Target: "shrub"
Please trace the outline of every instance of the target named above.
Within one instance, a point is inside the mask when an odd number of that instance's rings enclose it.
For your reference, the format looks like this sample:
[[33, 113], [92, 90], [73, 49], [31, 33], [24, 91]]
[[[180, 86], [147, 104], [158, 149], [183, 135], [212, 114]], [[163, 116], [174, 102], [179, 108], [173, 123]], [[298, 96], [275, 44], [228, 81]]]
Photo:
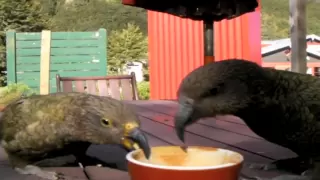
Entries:
[[140, 82], [137, 84], [138, 90], [139, 99], [142, 100], [148, 100], [150, 96], [150, 85], [149, 81], [144, 81]]
[[15, 100], [23, 96], [29, 96], [35, 94], [35, 91], [31, 89], [26, 85], [22, 83], [12, 83], [7, 86], [3, 87], [0, 88], [0, 104], [2, 105], [6, 105]]

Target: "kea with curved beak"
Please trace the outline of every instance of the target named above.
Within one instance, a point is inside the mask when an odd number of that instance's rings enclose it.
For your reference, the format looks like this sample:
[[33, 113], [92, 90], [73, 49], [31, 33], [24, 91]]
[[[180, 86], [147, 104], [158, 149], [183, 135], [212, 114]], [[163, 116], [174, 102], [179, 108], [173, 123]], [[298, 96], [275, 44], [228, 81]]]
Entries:
[[5, 150], [12, 166], [15, 170], [22, 174], [31, 174], [46, 179], [54, 180], [63, 175], [54, 172], [42, 170], [40, 167], [53, 167], [62, 166], [67, 163], [63, 158], [72, 154], [78, 162], [84, 161], [86, 151], [91, 144], [120, 144], [128, 150], [142, 149], [148, 159], [150, 155], [150, 148], [146, 137], [140, 129], [140, 122], [137, 115], [132, 111], [130, 107], [118, 100], [108, 97], [103, 97], [81, 93], [54, 93], [47, 95], [35, 95], [28, 97], [21, 98], [12, 102], [2, 111], [0, 119], [0, 135], [1, 145]]
[[242, 119], [253, 132], [268, 141], [291, 150], [296, 153], [299, 157], [277, 160], [269, 164], [258, 164], [252, 163], [249, 167], [255, 169], [279, 169], [288, 171], [297, 174], [306, 174], [307, 170], [315, 166], [316, 172], [312, 174], [313, 178], [320, 178], [320, 92], [320, 78], [310, 75], [262, 67], [255, 63], [247, 60], [239, 59], [229, 59], [221, 61], [209, 63], [196, 69], [187, 75], [181, 82], [178, 92], [179, 109], [175, 117], [175, 126], [176, 132], [179, 138], [184, 142], [184, 133], [186, 126], [194, 123], [201, 118], [212, 117], [220, 115], [233, 115]]

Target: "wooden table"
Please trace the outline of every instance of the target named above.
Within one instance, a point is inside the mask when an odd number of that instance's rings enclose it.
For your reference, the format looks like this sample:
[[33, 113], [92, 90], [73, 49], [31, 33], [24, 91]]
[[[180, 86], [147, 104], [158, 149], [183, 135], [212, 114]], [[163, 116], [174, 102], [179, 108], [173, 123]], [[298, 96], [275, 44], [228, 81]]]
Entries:
[[[225, 148], [239, 152], [243, 154], [246, 162], [255, 162], [266, 163], [276, 159], [292, 157], [296, 155], [291, 151], [266, 141], [252, 132], [241, 119], [231, 116], [226, 116], [213, 119], [199, 120], [199, 122], [187, 128], [186, 137], [186, 141], [188, 145], [200, 145]], [[177, 103], [173, 101], [125, 101], [129, 104], [136, 110], [140, 117], [142, 124], [142, 129], [146, 134], [152, 146], [173, 145], [181, 145], [181, 143], [175, 134], [173, 127], [173, 116], [177, 110]], [[87, 154], [108, 163], [116, 164], [116, 169], [104, 167], [99, 167], [91, 166], [83, 168], [77, 167], [67, 167], [51, 168], [63, 173], [71, 180], [130, 180], [129, 176], [126, 171], [125, 151], [116, 145], [92, 145], [88, 150]], [[23, 176], [16, 173], [10, 168], [4, 156], [4, 152], [0, 148], [0, 171], [1, 179], [6, 180], [38, 180], [40, 179], [32, 176]], [[253, 176], [272, 177], [281, 174], [281, 172], [275, 171], [266, 172], [249, 170], [245, 166], [242, 171], [249, 175]], [[121, 171], [117, 169], [123, 169]]]

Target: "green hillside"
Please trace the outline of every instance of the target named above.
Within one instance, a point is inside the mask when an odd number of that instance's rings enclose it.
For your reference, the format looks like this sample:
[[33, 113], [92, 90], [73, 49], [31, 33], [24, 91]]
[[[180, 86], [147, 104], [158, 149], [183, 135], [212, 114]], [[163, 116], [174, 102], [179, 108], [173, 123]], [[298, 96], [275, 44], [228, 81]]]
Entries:
[[[50, 21], [51, 22], [50, 27], [53, 31], [65, 30], [72, 31], [76, 30], [85, 31], [99, 28], [100, 27], [108, 28], [108, 31], [113, 30], [122, 29], [127, 22], [135, 22], [146, 35], [147, 32], [147, 19], [146, 12], [144, 9], [121, 5], [121, 0], [110, 0], [106, 1], [94, 0], [76, 0], [77, 4], [71, 7], [57, 6], [54, 8], [50, 7], [50, 4], [47, 4], [47, 0], [40, 0], [42, 5], [47, 7], [43, 9], [55, 9]], [[285, 38], [289, 37], [289, 0], [262, 0], [262, 33], [263, 39], [270, 39]], [[320, 0], [309, 0], [307, 11], [308, 34], [316, 34], [320, 35]], [[50, 0], [60, 2], [66, 0]], [[81, 2], [85, 5], [76, 5]], [[38, 2], [39, 0], [33, 0]]]
[[[289, 0], [262, 0], [262, 33], [263, 39], [268, 39], [285, 38], [289, 37]], [[316, 2], [316, 0], [313, 0], [308, 2], [307, 9], [307, 34], [313, 34], [320, 35], [320, 1]]]

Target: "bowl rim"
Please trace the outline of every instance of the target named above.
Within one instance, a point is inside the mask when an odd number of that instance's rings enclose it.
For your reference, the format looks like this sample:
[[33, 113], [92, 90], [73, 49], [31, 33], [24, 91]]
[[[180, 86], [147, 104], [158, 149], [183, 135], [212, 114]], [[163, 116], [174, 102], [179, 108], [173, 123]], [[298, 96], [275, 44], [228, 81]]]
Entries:
[[[139, 161], [133, 158], [133, 154], [137, 153], [142, 150], [140, 149], [139, 149], [129, 152], [126, 156], [127, 161], [131, 162], [131, 163], [146, 167], [160, 169], [171, 170], [190, 171], [195, 170], [193, 171], [204, 170], [209, 170], [220, 169], [228, 167], [235, 166], [239, 164], [243, 163], [244, 159], [243, 155], [235, 151], [230, 150], [221, 148], [216, 148], [216, 149], [228, 152], [238, 154], [241, 158], [241, 160], [237, 163], [229, 163], [213, 166], [168, 166], [151, 164]], [[158, 147], [173, 147], [171, 146], [155, 146]], [[191, 147], [200, 147], [198, 146], [188, 146]]]

